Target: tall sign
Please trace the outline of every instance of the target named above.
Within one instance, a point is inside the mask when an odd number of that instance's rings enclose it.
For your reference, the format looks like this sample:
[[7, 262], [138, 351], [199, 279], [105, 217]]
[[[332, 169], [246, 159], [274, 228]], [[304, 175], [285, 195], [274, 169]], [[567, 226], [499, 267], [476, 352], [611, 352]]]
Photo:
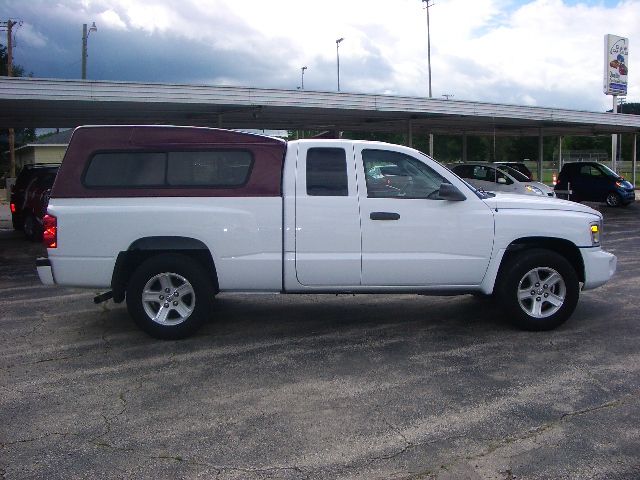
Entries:
[[627, 95], [628, 63], [628, 38], [607, 34], [604, 39], [605, 49], [604, 62], [604, 93], [608, 95], [621, 96]]

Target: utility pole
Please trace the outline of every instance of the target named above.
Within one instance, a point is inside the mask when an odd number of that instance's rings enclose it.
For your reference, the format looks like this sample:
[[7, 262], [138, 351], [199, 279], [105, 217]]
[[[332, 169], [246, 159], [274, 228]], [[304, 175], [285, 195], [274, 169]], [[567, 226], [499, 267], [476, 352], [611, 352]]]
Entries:
[[301, 90], [304, 90], [304, 75], [305, 71], [307, 68], [307, 66], [303, 66], [302, 68], [301, 66]]
[[[7, 36], [7, 77], [13, 77], [13, 38], [12, 29], [18, 22], [10, 19], [6, 22]], [[15, 132], [13, 128], [8, 128], [8, 137], [10, 161], [9, 178], [15, 178], [16, 174], [15, 149]]]

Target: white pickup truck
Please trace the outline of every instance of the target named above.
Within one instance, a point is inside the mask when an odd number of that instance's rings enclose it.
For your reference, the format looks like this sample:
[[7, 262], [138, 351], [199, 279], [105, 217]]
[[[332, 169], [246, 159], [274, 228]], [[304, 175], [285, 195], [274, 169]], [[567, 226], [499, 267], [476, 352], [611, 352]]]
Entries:
[[554, 198], [489, 193], [476, 190], [445, 167], [420, 152], [407, 147], [368, 141], [336, 140], [302, 140], [287, 142], [273, 138], [218, 129], [154, 126], [103, 126], [76, 128], [53, 187], [43, 230], [49, 257], [36, 260], [42, 283], [110, 290], [94, 300], [126, 301], [131, 316], [142, 329], [158, 338], [182, 338], [194, 332], [210, 314], [213, 297], [218, 292], [309, 293], [394, 293], [495, 295], [505, 306], [504, 313], [519, 327], [532, 330], [552, 329], [566, 320], [575, 309], [580, 290], [592, 289], [606, 283], [615, 272], [617, 257], [600, 249], [602, 215], [587, 206]]

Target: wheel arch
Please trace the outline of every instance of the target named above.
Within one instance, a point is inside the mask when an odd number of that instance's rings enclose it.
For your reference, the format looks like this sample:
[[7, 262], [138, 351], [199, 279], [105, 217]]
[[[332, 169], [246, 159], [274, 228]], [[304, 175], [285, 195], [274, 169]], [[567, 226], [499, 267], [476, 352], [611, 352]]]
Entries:
[[565, 239], [550, 237], [522, 237], [511, 242], [508, 246], [502, 259], [496, 280], [498, 282], [506, 265], [516, 256], [526, 250], [537, 249], [546, 249], [557, 253], [567, 259], [574, 269], [580, 282], [585, 282], [585, 270], [583, 258], [578, 247], [572, 242]]
[[182, 254], [194, 258], [199, 264], [204, 266], [213, 283], [216, 294], [219, 290], [219, 286], [216, 268], [212, 253], [203, 241], [189, 237], [175, 236], [154, 236], [150, 237], [144, 237], [136, 240], [124, 251], [119, 252], [115, 264], [111, 282], [111, 286], [113, 293], [113, 299], [117, 304], [124, 300], [129, 279], [138, 266], [148, 259], [157, 255], [168, 253]]

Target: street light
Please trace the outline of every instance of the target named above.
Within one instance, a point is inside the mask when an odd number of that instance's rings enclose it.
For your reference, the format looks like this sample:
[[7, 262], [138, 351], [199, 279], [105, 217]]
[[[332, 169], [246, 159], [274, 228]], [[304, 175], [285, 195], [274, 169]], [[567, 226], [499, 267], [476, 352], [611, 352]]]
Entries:
[[339, 45], [344, 39], [345, 38], [340, 38], [336, 40], [337, 63], [337, 90], [339, 93], [340, 89], [340, 72], [339, 51]]
[[87, 24], [83, 24], [82, 47], [82, 79], [86, 79], [86, 74], [87, 52], [87, 43], [88, 37], [91, 32], [97, 32], [97, 27], [94, 21], [87, 31]]
[[428, 44], [428, 74], [429, 98], [432, 98], [431, 69], [431, 64], [430, 57], [431, 59], [430, 50], [430, 29], [429, 8], [433, 5], [430, 0], [422, 0], [423, 4], [424, 2], [427, 13], [427, 22]]
[[307, 68], [307, 66], [303, 66], [302, 68], [301, 66], [301, 89], [304, 90], [304, 75], [305, 71]]

